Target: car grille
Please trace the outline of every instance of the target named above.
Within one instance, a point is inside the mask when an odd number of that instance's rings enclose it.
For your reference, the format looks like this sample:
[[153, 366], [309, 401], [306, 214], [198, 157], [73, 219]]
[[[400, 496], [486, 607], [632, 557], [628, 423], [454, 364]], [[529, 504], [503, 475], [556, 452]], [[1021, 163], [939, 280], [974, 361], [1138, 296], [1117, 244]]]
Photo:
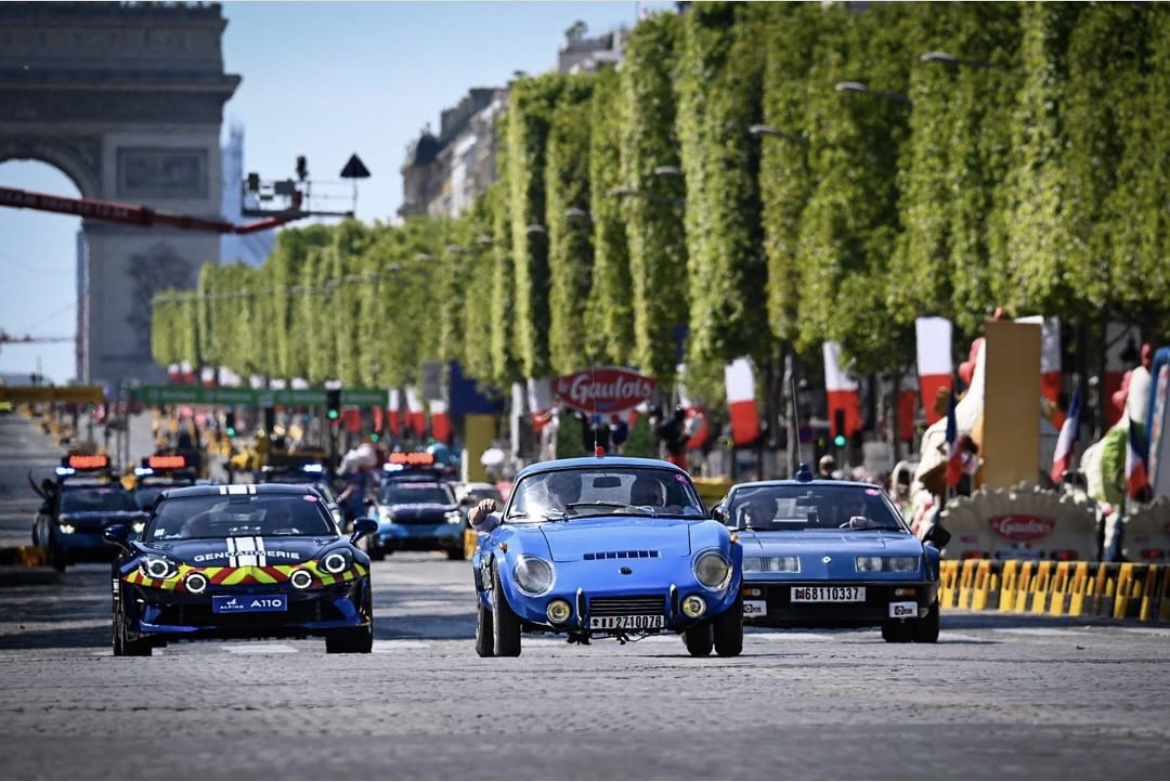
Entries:
[[649, 550], [631, 550], [627, 551], [592, 552], [584, 554], [583, 558], [585, 561], [604, 560], [633, 559], [649, 559], [660, 558], [661, 555], [659, 551]]
[[664, 614], [666, 609], [666, 601], [664, 596], [638, 596], [636, 597], [598, 597], [589, 599], [589, 612], [591, 616], [649, 615], [656, 614]]
[[174, 605], [166, 607], [155, 620], [155, 624], [203, 627], [213, 626], [236, 629], [243, 629], [251, 627], [269, 627], [300, 624], [311, 622], [341, 620], [345, 617], [330, 601], [291, 601], [288, 612], [232, 614], [214, 614], [210, 605]]

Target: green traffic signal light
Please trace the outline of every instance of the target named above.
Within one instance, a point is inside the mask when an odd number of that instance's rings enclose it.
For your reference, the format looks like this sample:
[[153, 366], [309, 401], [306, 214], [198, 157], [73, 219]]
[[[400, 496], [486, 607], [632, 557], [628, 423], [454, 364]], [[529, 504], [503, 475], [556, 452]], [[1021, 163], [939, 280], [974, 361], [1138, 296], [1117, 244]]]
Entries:
[[370, 440], [372, 443], [376, 443], [380, 441], [380, 435], [377, 433], [372, 433], [370, 436]]
[[339, 418], [339, 411], [337, 410], [331, 409], [327, 411], [327, 415], [330, 420], [335, 420]]
[[236, 429], [233, 427], [229, 427], [225, 430], [228, 437], [236, 437]]
[[844, 447], [846, 443], [846, 439], [844, 435], [840, 434], [835, 436], [834, 441], [835, 446], [840, 447]]

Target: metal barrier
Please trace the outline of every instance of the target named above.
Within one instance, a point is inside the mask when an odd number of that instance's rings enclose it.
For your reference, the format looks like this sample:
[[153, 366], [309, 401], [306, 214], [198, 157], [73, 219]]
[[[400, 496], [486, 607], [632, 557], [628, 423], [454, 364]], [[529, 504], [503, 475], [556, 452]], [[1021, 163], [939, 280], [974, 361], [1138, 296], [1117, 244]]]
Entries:
[[1143, 622], [1170, 622], [1170, 567], [1164, 564], [1014, 560], [967, 559], [940, 562], [939, 597], [940, 608], [1066, 617], [1102, 617]]

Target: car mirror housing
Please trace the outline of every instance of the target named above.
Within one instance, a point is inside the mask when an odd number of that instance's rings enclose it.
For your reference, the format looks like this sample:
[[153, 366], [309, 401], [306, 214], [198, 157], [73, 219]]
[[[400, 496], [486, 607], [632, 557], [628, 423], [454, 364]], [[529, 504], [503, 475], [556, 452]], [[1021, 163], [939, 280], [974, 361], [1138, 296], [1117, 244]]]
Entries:
[[105, 542], [113, 545], [117, 545], [123, 548], [128, 548], [127, 542], [129, 536], [128, 529], [125, 525], [119, 524], [114, 524], [103, 529], [102, 533], [102, 537]]
[[355, 520], [350, 538], [351, 543], [355, 543], [362, 538], [375, 532], [378, 527], [378, 522], [374, 519], [366, 517]]
[[924, 538], [925, 542], [929, 543], [940, 549], [944, 548], [952, 537], [951, 533], [937, 523], [925, 534]]

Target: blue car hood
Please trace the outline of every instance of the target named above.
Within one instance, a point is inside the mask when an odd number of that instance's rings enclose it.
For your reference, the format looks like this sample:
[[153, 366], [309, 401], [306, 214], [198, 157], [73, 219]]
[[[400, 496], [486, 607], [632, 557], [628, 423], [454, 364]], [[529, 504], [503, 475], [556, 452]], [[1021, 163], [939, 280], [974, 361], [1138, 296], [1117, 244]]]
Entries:
[[244, 564], [279, 565], [294, 565], [315, 558], [324, 546], [339, 540], [331, 536], [312, 537], [295, 537], [285, 536], [260, 538], [261, 545], [257, 545], [256, 538], [249, 536], [243, 536], [230, 539], [233, 545], [229, 545], [229, 539], [197, 539], [171, 542], [161, 541], [144, 544], [140, 547], [148, 553], [163, 554], [178, 562], [198, 566], [236, 566]]
[[826, 531], [804, 532], [797, 531], [783, 532], [740, 532], [740, 540], [746, 557], [768, 554], [808, 555], [829, 551], [855, 555], [864, 555], [913, 556], [922, 554], [922, 544], [916, 537], [908, 533], [878, 532], [830, 532]]
[[656, 556], [646, 552], [657, 552], [657, 558], [688, 557], [691, 553], [690, 528], [693, 521], [631, 518], [623, 515], [619, 520], [612, 517], [575, 519], [539, 525], [553, 560], [557, 562], [572, 562], [586, 559], [621, 558], [629, 557], [631, 552], [642, 552], [641, 557]]
[[59, 517], [59, 521], [63, 522], [86, 521], [106, 521], [112, 523], [131, 523], [145, 519], [148, 514], [143, 511], [91, 511], [69, 512], [62, 513]]

